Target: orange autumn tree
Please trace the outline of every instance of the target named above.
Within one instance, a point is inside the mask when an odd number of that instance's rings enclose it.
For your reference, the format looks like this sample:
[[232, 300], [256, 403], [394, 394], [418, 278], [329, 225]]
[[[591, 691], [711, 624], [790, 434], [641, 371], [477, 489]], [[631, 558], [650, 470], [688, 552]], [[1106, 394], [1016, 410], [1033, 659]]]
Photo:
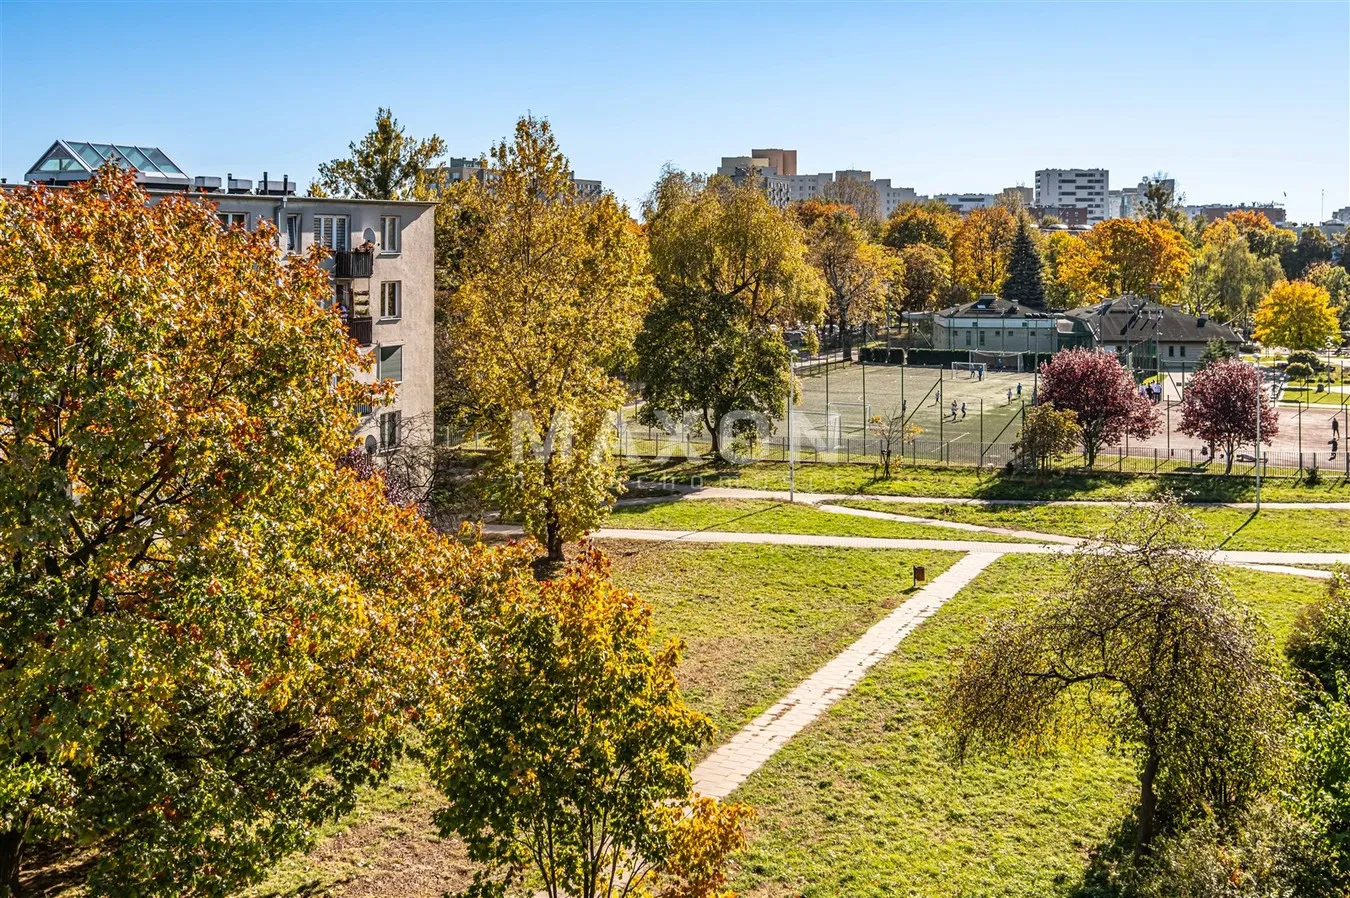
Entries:
[[334, 462], [352, 443], [355, 407], [381, 398], [356, 380], [357, 352], [335, 316], [319, 306], [330, 289], [317, 255], [280, 262], [274, 228], [222, 230], [211, 205], [177, 194], [153, 204], [129, 174], [108, 167], [90, 182], [66, 190], [24, 189], [0, 193], [0, 554], [0, 789], [0, 894], [16, 889], [25, 847], [77, 844], [92, 857], [82, 883], [89, 894], [224, 895], [262, 877], [271, 861], [308, 843], [318, 825], [351, 807], [357, 788], [384, 776], [456, 634], [457, 599], [491, 557], [438, 538], [413, 510], [386, 503], [378, 480], [361, 482]]
[[1156, 297], [1159, 301], [1168, 302], [1178, 299], [1189, 272], [1193, 251], [1185, 237], [1167, 222], [1158, 220], [1119, 218], [1098, 223], [1084, 236], [1065, 245], [1057, 260], [1057, 276], [1079, 303], [1093, 302], [1102, 297], [1128, 294], [1151, 296], [1154, 284], [1158, 285]]
[[951, 252], [954, 283], [965, 286], [974, 294], [996, 294], [1000, 292], [1007, 270], [1017, 226], [1015, 217], [1003, 206], [972, 210], [956, 229], [951, 241]]

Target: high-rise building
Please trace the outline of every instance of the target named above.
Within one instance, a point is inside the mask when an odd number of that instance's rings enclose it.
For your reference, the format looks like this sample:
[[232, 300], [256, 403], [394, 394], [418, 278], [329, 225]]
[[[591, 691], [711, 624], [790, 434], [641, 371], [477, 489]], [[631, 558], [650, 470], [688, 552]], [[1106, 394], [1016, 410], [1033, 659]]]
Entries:
[[797, 151], [774, 148], [768, 149], [751, 149], [751, 157], [766, 159], [766, 164], [771, 167], [779, 174], [785, 176], [792, 176], [797, 174]]
[[871, 188], [876, 193], [878, 214], [885, 218], [903, 203], [923, 199], [912, 188], [893, 186], [890, 179], [873, 179], [871, 171], [862, 170], [842, 170], [812, 174], [799, 174], [797, 170], [797, 150], [771, 148], [752, 150], [749, 156], [722, 157], [717, 172], [741, 184], [753, 171], [771, 201], [778, 206], [826, 197], [830, 185], [844, 179], [851, 179]]
[[1107, 169], [1040, 169], [1035, 174], [1035, 205], [1043, 207], [1086, 208], [1088, 224], [1095, 224], [1109, 217], [1108, 212], [1109, 179]]

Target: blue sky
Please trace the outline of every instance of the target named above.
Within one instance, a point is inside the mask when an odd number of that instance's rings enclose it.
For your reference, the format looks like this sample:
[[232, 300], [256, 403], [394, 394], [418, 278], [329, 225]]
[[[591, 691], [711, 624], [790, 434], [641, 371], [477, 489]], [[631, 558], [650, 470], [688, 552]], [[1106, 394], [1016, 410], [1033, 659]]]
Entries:
[[1260, 4], [695, 3], [477, 4], [426, 3], [28, 4], [0, 0], [0, 175], [17, 181], [54, 137], [160, 145], [191, 174], [288, 175], [302, 182], [371, 126], [377, 106], [389, 106], [412, 134], [439, 133], [455, 155], [474, 155], [509, 133], [519, 114], [548, 116], [579, 177], [600, 178], [627, 202], [643, 197], [664, 163], [703, 172], [755, 145], [797, 148], [803, 173], [857, 167], [924, 193], [996, 190], [1032, 182], [1038, 166], [1107, 167], [1114, 188], [1161, 169], [1172, 175], [1189, 202], [1285, 201], [1293, 220], [1316, 219], [1324, 188], [1326, 214], [1350, 203], [1350, 5], [1345, 2]]

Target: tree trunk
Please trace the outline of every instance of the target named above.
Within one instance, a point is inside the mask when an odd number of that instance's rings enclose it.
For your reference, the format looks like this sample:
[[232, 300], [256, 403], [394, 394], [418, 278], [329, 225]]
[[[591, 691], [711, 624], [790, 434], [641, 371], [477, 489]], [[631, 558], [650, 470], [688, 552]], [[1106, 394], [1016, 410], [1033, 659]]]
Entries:
[[[711, 447], [711, 452], [714, 462], [718, 461], [720, 457], [721, 446], [720, 437], [717, 426], [710, 419], [710, 410], [705, 408], [702, 413], [704, 424], [708, 431]], [[715, 423], [720, 424], [720, 415]]]
[[[1229, 443], [1226, 450], [1226, 462], [1225, 475], [1230, 474], [1233, 466], [1234, 448], [1235, 448], [1233, 444]], [[1211, 448], [1211, 457], [1214, 450], [1212, 445]]]
[[0, 832], [0, 898], [13, 898], [20, 894], [19, 876], [24, 843], [31, 814], [27, 814], [17, 828]]
[[838, 317], [840, 338], [843, 358], [844, 361], [849, 362], [853, 361], [851, 335], [848, 328], [847, 316], [845, 312], [841, 311]]
[[1147, 758], [1140, 777], [1140, 803], [1134, 857], [1137, 862], [1147, 853], [1151, 842], [1155, 835], [1156, 821], [1156, 798], [1154, 784], [1160, 763], [1160, 758], [1155, 745], [1150, 745]]

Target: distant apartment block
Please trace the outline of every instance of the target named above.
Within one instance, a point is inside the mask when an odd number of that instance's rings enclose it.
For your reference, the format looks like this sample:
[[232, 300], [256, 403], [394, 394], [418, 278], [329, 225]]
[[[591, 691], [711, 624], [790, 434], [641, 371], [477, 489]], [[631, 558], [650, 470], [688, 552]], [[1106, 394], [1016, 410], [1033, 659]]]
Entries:
[[[1107, 218], [1133, 218], [1142, 217], [1147, 194], [1152, 179], [1141, 179], [1137, 186], [1108, 191], [1108, 211]], [[1176, 197], [1176, 184], [1174, 179], [1160, 179], [1170, 196]]]
[[974, 210], [992, 207], [997, 199], [996, 194], [978, 193], [949, 194], [934, 194], [933, 199], [944, 202], [955, 211], [964, 214]]
[[1108, 218], [1108, 205], [1109, 181], [1107, 169], [1069, 169], [1050, 168], [1038, 170], [1035, 175], [1035, 205], [1043, 207], [1084, 208], [1090, 225]]
[[233, 177], [189, 176], [159, 148], [57, 140], [24, 176], [28, 182], [62, 186], [91, 178], [97, 168], [109, 160], [136, 172], [136, 179], [150, 194], [152, 204], [173, 193], [185, 193], [215, 205], [221, 227], [253, 229], [266, 220], [276, 226], [279, 255], [303, 254], [319, 244], [332, 253], [324, 263], [333, 278], [325, 306], [336, 307], [349, 333], [371, 365], [357, 376], [366, 382], [389, 380], [396, 382], [395, 398], [387, 405], [361, 410], [353, 438], [370, 453], [394, 451], [404, 442], [410, 427], [425, 424], [428, 439], [433, 406], [434, 246], [434, 203], [295, 196], [295, 187], [288, 177], [253, 180]]
[[1332, 220], [1343, 222], [1350, 223], [1350, 206], [1346, 206], [1333, 212], [1331, 216]]
[[1286, 220], [1286, 210], [1281, 206], [1275, 203], [1251, 204], [1212, 204], [1190, 205], [1184, 207], [1187, 214], [1192, 216], [1199, 215], [1203, 216], [1210, 222], [1226, 217], [1230, 212], [1241, 211], [1256, 212], [1262, 214], [1270, 221], [1275, 224], [1283, 224]]
[[[447, 184], [451, 185], [473, 179], [484, 181], [487, 176], [487, 170], [480, 164], [481, 160], [476, 158], [452, 157], [443, 167]], [[579, 197], [591, 199], [599, 197], [603, 192], [602, 180], [580, 179], [570, 174], [569, 175]]]
[[872, 188], [876, 195], [878, 213], [883, 217], [888, 216], [904, 202], [912, 202], [922, 199], [911, 187], [893, 187], [891, 179], [874, 179], [870, 171], [860, 170], [842, 170], [812, 174], [799, 174], [797, 170], [797, 150], [776, 149], [754, 149], [749, 156], [722, 157], [717, 173], [728, 177], [737, 183], [743, 183], [753, 174], [772, 203], [779, 206], [825, 197], [831, 185], [845, 179], [852, 179]]

